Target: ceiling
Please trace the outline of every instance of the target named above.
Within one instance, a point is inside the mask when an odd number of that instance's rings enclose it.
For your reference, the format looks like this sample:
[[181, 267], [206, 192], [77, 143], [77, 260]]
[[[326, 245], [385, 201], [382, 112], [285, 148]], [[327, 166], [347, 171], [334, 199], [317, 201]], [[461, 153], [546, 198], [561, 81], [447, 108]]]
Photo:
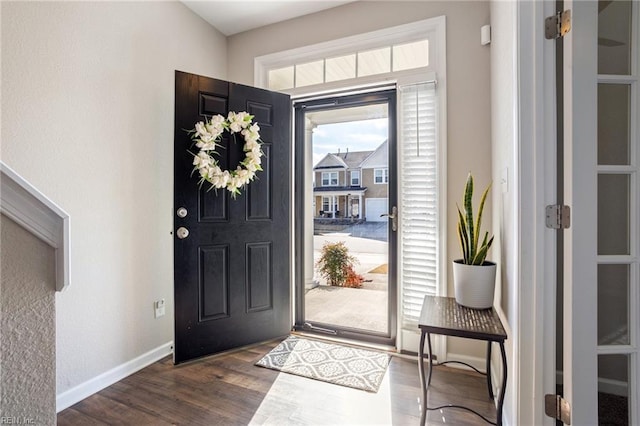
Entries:
[[200, 16], [225, 35], [228, 36], [256, 28], [313, 13], [356, 1], [357, 0], [282, 0], [278, 1], [264, 0], [233, 0], [195, 1], [181, 0], [185, 5], [195, 13]]

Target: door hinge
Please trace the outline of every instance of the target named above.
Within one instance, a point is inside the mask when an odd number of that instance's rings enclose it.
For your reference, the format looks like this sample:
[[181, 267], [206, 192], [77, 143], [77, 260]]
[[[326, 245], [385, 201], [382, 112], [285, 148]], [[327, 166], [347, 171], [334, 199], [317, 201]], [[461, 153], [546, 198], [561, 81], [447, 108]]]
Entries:
[[571, 424], [571, 408], [569, 403], [559, 395], [551, 394], [547, 394], [545, 397], [545, 414], [549, 417], [553, 418], [560, 421], [564, 424], [569, 425]]
[[565, 205], [550, 205], [546, 207], [546, 224], [547, 228], [556, 229], [566, 229], [570, 227], [570, 207]]
[[562, 37], [570, 31], [571, 27], [571, 13], [570, 9], [565, 11], [558, 11], [555, 15], [545, 18], [545, 35], [546, 39], [557, 39]]

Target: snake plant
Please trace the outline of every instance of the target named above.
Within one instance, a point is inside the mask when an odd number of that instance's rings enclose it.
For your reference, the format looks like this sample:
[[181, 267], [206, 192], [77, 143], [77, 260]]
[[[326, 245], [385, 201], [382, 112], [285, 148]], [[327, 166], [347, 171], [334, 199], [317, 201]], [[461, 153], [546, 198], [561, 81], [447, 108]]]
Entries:
[[488, 232], [485, 232], [481, 245], [479, 239], [483, 209], [491, 184], [483, 192], [480, 202], [477, 218], [474, 220], [472, 200], [474, 183], [470, 172], [466, 182], [464, 193], [464, 214], [457, 205], [458, 215], [458, 234], [463, 256], [463, 263], [469, 265], [483, 265], [488, 251], [492, 244], [494, 237], [489, 238]]

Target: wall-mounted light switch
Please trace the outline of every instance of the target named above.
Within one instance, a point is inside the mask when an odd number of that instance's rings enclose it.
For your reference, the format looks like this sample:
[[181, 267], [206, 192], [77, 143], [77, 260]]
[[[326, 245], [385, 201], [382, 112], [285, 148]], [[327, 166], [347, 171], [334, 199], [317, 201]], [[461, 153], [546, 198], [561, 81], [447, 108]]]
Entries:
[[155, 318], [158, 318], [165, 315], [165, 302], [164, 298], [154, 302], [155, 314]]
[[489, 25], [485, 25], [481, 27], [481, 45], [486, 45], [490, 44], [491, 40], [491, 26]]
[[509, 191], [509, 173], [508, 168], [504, 168], [502, 171], [500, 181], [502, 192], [503, 193], [508, 193]]

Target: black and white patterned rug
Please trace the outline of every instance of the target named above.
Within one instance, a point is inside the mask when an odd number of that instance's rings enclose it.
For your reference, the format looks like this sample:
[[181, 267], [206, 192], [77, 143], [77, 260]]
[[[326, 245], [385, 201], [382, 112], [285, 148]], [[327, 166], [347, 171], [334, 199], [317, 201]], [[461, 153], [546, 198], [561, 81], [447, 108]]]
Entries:
[[255, 364], [259, 366], [318, 380], [371, 392], [377, 392], [385, 374], [390, 358], [389, 354], [302, 338], [295, 336], [290, 336], [282, 342]]

